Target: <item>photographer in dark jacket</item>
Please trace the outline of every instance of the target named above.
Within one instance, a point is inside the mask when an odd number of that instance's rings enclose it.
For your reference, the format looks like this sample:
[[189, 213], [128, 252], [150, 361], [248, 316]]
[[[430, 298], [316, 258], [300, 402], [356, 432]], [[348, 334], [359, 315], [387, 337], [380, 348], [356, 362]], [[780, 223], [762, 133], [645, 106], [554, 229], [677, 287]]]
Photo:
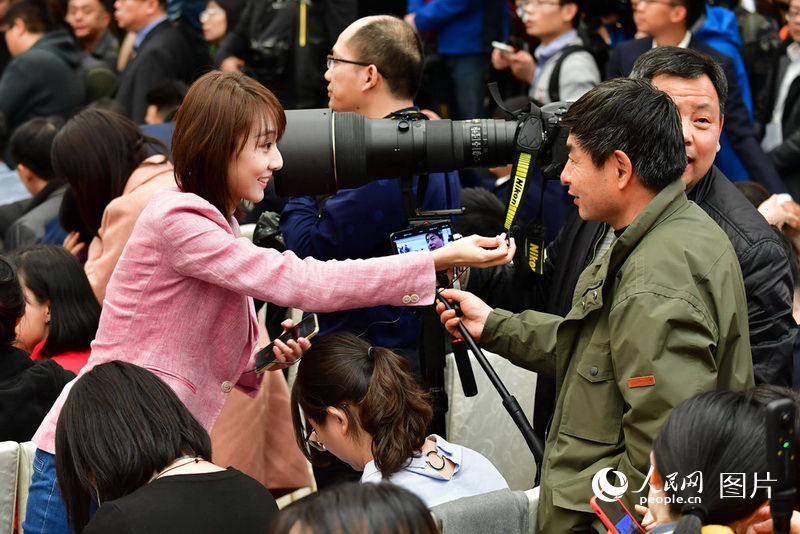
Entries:
[[[651, 80], [656, 87], [668, 93], [675, 101], [681, 114], [689, 165], [682, 177], [687, 186], [687, 196], [698, 204], [723, 230], [730, 239], [740, 264], [745, 285], [755, 382], [790, 386], [793, 372], [792, 350], [796, 329], [792, 314], [793, 280], [788, 256], [767, 222], [736, 188], [713, 164], [723, 120], [722, 114], [727, 94], [727, 86], [723, 71], [711, 57], [693, 50], [673, 47], [658, 47], [642, 55], [635, 64], [632, 76]], [[510, 266], [471, 272], [468, 289], [486, 299], [487, 303], [514, 311], [532, 309], [563, 315], [572, 307], [572, 295], [581, 272], [586, 265], [607, 250], [614, 238], [606, 224], [583, 221], [573, 212], [558, 236], [547, 249], [545, 274], [520, 291], [519, 279]], [[552, 411], [553, 383], [540, 378], [537, 388], [535, 427], [542, 434]]]
[[248, 0], [236, 26], [227, 33], [214, 58], [216, 65], [223, 71], [241, 70], [269, 88], [278, 98], [285, 108], [309, 108], [324, 107], [327, 102], [324, 76], [326, 57], [337, 37], [357, 16], [357, 3], [353, 0], [279, 0], [272, 2], [257, 0]]
[[756, 131], [762, 136], [762, 147], [768, 153], [790, 192], [796, 199], [800, 194], [800, 0], [792, 0], [787, 17], [790, 37], [781, 45], [760, 98], [756, 99]]

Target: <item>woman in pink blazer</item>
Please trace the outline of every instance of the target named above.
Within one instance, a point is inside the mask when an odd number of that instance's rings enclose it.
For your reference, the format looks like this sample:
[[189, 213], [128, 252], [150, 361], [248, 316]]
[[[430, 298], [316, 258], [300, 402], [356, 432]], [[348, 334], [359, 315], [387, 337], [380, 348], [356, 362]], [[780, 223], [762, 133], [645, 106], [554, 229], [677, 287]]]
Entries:
[[[515, 249], [502, 238], [471, 236], [436, 250], [373, 259], [323, 262], [258, 247], [240, 236], [233, 212], [241, 200], [261, 201], [267, 183], [283, 163], [276, 144], [285, 127], [285, 115], [274, 94], [241, 73], [209, 72], [192, 85], [177, 115], [172, 146], [177, 187], [156, 192], [140, 216], [111, 277], [92, 354], [82, 373], [101, 363], [119, 359], [147, 368], [167, 383], [209, 432], [233, 386], [254, 393], [259, 385], [259, 376], [251, 372], [258, 331], [252, 297], [310, 312], [322, 312], [379, 305], [430, 305], [435, 297], [435, 271], [458, 265], [487, 266], [509, 262]], [[38, 447], [24, 528], [26, 532], [63, 532], [67, 523], [54, 475], [54, 435], [57, 418], [69, 388], [65, 389], [33, 439]], [[303, 340], [275, 350], [280, 358], [298, 357], [309, 344]]]

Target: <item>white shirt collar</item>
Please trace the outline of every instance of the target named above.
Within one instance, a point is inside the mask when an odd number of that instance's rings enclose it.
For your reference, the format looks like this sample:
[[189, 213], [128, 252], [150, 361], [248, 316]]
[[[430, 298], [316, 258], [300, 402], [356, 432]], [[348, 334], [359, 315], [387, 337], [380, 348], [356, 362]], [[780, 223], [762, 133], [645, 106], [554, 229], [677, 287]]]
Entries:
[[[688, 48], [692, 35], [691, 31], [687, 30], [685, 35], [683, 39], [677, 44], [677, 47], [682, 48]], [[653, 39], [652, 48], [659, 46], [654, 37]]]

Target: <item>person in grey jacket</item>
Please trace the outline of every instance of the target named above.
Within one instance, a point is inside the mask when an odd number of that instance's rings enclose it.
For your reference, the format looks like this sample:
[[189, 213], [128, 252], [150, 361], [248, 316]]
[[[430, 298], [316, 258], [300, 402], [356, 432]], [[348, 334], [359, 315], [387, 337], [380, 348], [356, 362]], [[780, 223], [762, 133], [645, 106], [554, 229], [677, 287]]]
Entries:
[[4, 33], [12, 59], [0, 77], [0, 109], [6, 116], [9, 132], [13, 132], [20, 124], [34, 117], [59, 116], [65, 118], [83, 104], [84, 88], [79, 71], [81, 53], [65, 29], [57, 29], [50, 12], [42, 0], [23, 0], [9, 7], [2, 22], [9, 29]]
[[17, 171], [24, 186], [33, 196], [27, 205], [24, 214], [15, 221], [6, 231], [4, 245], [6, 250], [12, 250], [20, 247], [40, 243], [44, 235], [47, 223], [58, 216], [62, 198], [67, 186], [64, 180], [56, 178], [51, 162], [50, 151], [54, 138], [65, 122], [59, 116], [49, 118], [35, 118], [21, 125], [13, 135], [10, 142], [10, 150], [12, 157], [17, 163]]
[[[532, 56], [528, 51], [521, 50], [511, 53], [495, 49], [492, 54], [492, 65], [499, 70], [510, 68], [515, 77], [531, 85], [529, 96], [544, 104], [556, 101], [574, 101], [601, 81], [601, 75], [593, 57], [583, 46], [583, 41], [578, 35], [576, 27], [581, 17], [581, 10], [578, 2], [566, 0], [555, 2], [543, 2], [536, 0], [526, 3], [525, 22], [527, 34], [540, 40], [541, 44], [537, 47]], [[558, 77], [555, 82], [551, 83], [553, 76]], [[551, 86], [557, 87], [557, 91], [551, 90]]]

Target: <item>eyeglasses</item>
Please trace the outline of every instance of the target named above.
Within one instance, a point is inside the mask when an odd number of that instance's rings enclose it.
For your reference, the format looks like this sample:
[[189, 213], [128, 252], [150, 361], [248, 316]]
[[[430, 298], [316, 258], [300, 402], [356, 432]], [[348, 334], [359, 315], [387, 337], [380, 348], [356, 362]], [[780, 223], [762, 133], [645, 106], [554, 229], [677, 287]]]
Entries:
[[305, 442], [310, 446], [316, 450], [323, 452], [327, 450], [322, 442], [317, 440], [312, 440], [310, 437], [316, 433], [315, 429], [309, 425], [308, 427], [309, 431], [307, 433], [305, 438]]
[[[350, 64], [367, 67], [373, 64], [368, 63], [334, 57], [333, 55], [328, 55], [326, 65], [328, 69], [332, 69], [336, 62], [337, 62]], [[388, 78], [376, 65], [376, 69], [384, 78], [388, 79]]]
[[539, 9], [545, 6], [557, 6], [561, 4], [561, 2], [552, 0], [548, 1], [542, 0], [526, 0], [524, 3], [526, 7], [533, 9]]
[[199, 15], [199, 19], [201, 23], [209, 20], [211, 18], [223, 14], [223, 12], [221, 9], [213, 8], [209, 8], [202, 11]]
[[641, 6], [646, 6], [649, 4], [661, 4], [666, 5], [672, 7], [676, 7], [680, 4], [670, 0], [638, 0], [638, 2], [631, 3], [634, 10]]
[[796, 18], [800, 17], [800, 12], [790, 12], [792, 11], [785, 13], [785, 19], [788, 21], [786, 22], [790, 22], [794, 19], [798, 19]]

